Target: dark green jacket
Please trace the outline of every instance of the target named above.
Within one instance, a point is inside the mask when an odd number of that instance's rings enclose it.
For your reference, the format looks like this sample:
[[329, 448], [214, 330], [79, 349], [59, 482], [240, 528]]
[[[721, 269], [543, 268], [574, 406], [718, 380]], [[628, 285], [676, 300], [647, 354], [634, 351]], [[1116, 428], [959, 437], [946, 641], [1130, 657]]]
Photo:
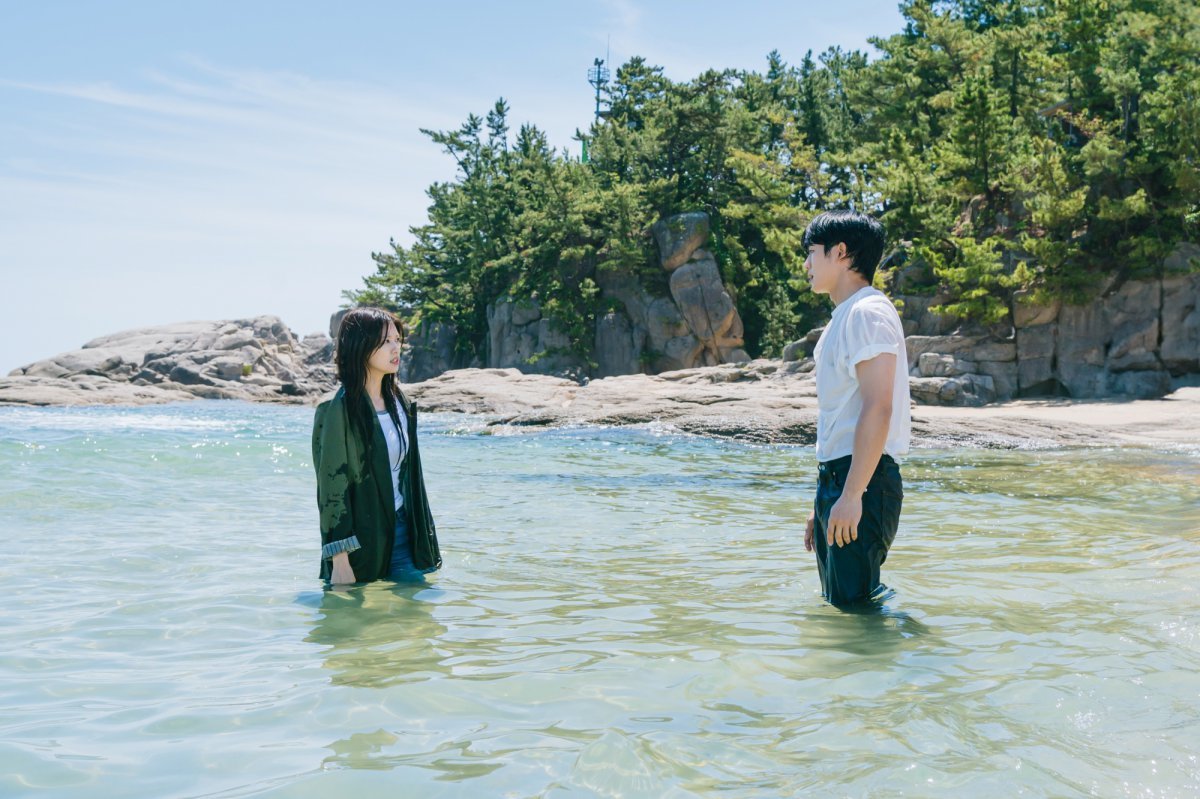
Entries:
[[[374, 424], [371, 462], [367, 464], [367, 449], [349, 419], [345, 390], [340, 388], [331, 398], [322, 402], [316, 409], [312, 438], [313, 462], [316, 472], [322, 546], [356, 536], [360, 547], [348, 554], [357, 581], [386, 579], [391, 561], [396, 514], [386, 440], [372, 407], [367, 409]], [[442, 562], [432, 515], [429, 509], [418, 447], [416, 406], [400, 395], [400, 409], [405, 416], [409, 447], [399, 480], [403, 501], [401, 512], [406, 513], [413, 563], [421, 571], [430, 572], [440, 568]], [[322, 558], [320, 574], [327, 581], [331, 573], [331, 561]]]

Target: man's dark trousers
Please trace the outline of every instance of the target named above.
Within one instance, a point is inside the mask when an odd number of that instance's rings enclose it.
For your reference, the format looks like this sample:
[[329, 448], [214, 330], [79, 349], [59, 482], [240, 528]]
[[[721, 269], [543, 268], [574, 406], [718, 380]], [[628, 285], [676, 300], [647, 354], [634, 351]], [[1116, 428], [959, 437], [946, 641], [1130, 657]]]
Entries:
[[857, 527], [858, 538], [842, 547], [826, 543], [826, 529], [832, 507], [840, 497], [851, 465], [851, 455], [819, 464], [818, 488], [815, 501], [814, 544], [823, 595], [834, 606], [846, 606], [869, 599], [881, 587], [880, 572], [896, 533], [903, 499], [902, 482], [899, 467], [891, 457], [885, 454], [881, 458], [862, 497], [862, 517]]

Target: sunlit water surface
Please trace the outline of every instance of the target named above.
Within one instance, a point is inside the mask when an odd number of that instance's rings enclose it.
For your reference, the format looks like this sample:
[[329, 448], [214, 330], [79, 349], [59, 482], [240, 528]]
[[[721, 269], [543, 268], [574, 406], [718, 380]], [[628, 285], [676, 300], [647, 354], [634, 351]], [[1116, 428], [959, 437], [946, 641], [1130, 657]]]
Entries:
[[646, 430], [581, 429], [488, 436], [469, 417], [427, 417], [422, 451], [447, 566], [422, 589], [379, 583], [338, 593], [323, 591], [316, 577], [318, 540], [309, 439], [312, 409], [200, 402], [140, 409], [0, 409], [0, 574], [9, 596], [0, 606], [0, 797], [545, 797], [1020, 796], [1191, 797], [1200, 794], [1200, 453], [1129, 450], [917, 451], [906, 460], [906, 508], [884, 578], [896, 591], [881, 613], [850, 615], [822, 604], [814, 565], [802, 548], [802, 524], [816, 480], [810, 449], [737, 445]]

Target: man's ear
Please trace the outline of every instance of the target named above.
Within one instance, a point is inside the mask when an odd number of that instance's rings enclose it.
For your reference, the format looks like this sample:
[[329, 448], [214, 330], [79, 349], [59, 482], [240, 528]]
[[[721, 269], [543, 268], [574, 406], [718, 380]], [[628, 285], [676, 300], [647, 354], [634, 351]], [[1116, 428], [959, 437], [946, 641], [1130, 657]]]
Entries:
[[847, 245], [843, 242], [839, 242], [836, 246], [834, 254], [836, 260], [841, 260], [847, 259]]

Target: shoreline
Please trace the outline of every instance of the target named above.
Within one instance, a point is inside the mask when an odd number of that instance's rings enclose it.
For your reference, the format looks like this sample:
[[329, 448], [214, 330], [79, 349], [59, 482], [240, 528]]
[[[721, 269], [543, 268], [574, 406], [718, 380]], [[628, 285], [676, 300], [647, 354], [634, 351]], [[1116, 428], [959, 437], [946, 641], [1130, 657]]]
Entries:
[[[403, 387], [426, 411], [471, 413], [490, 417], [489, 427], [563, 427], [582, 424], [624, 426], [653, 423], [664, 424], [682, 433], [756, 443], [810, 445], [815, 442], [817, 407], [812, 375], [785, 371], [775, 362], [754, 362], [739, 366], [721, 366], [653, 376], [634, 375], [596, 380], [582, 387], [569, 381], [502, 370], [462, 370]], [[1160, 449], [1192, 449], [1200, 453], [1200, 387], [1184, 387], [1159, 400], [1018, 400], [980, 407], [912, 406], [914, 447], [964, 446], [1003, 449], [1108, 446], [1136, 446]]]
[[[485, 428], [559, 428], [582, 425], [621, 426], [660, 424], [682, 433], [751, 443], [811, 445], [815, 440], [817, 414], [815, 384], [806, 362], [757, 361], [735, 365], [725, 365], [652, 375], [628, 375], [594, 380], [582, 385], [563, 378], [525, 374], [513, 369], [468, 369], [451, 371], [426, 381], [402, 386], [424, 412], [461, 413], [484, 417]], [[913, 447], [964, 447], [1001, 449], [1110, 446], [1129, 446], [1200, 452], [1200, 386], [1183, 387], [1160, 399], [1025, 399], [974, 407], [912, 405]], [[206, 398], [182, 391], [132, 385], [93, 376], [83, 380], [11, 377], [0, 379], [0, 407], [141, 405]], [[315, 404], [317, 397], [278, 398], [288, 404]]]

